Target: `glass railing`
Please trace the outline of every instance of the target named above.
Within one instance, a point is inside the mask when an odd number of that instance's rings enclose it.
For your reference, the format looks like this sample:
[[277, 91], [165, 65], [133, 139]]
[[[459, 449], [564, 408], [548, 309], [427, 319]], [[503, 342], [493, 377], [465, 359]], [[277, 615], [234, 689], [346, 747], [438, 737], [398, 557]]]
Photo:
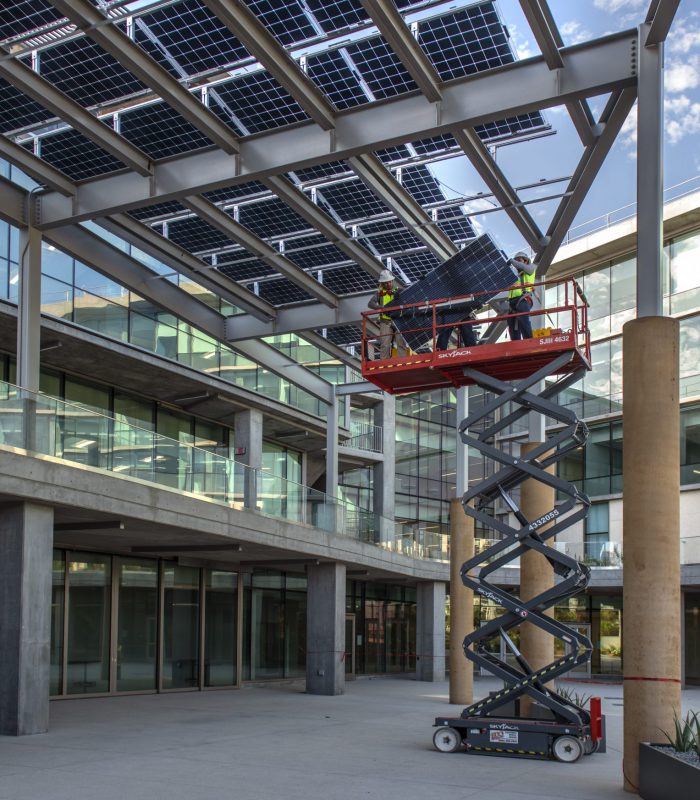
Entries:
[[[556, 541], [550, 545], [561, 552], [589, 566], [596, 567], [622, 567], [622, 544], [618, 542], [604, 542], [600, 543], [586, 542], [574, 542]], [[475, 542], [475, 553], [480, 553], [500, 540], [495, 539], [477, 538]], [[519, 567], [519, 558], [504, 567]], [[516, 545], [512, 545], [500, 553], [498, 557], [514, 549]]]
[[168, 437], [135, 425], [121, 416], [113, 417], [95, 409], [30, 392], [8, 383], [0, 382], [0, 444], [106, 471], [122, 477], [145, 481], [196, 495], [235, 508], [247, 508], [256, 512], [294, 522], [307, 524], [331, 532], [394, 549], [395, 523], [345, 501], [262, 470], [253, 469], [212, 449]]

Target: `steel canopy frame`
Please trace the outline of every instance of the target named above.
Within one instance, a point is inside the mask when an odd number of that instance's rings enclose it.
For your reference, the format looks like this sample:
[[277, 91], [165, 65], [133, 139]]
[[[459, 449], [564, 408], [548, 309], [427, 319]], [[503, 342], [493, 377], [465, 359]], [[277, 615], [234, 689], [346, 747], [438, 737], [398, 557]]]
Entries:
[[335, 108], [324, 94], [302, 70], [299, 65], [241, 0], [203, 0], [204, 4], [214, 13], [244, 45], [247, 49], [262, 65], [289, 93], [314, 121], [324, 130], [331, 130], [335, 125]]
[[440, 258], [444, 260], [455, 254], [459, 249], [436, 224], [406, 189], [398, 183], [376, 155], [365, 154], [352, 157], [347, 162], [365, 185], [393, 211], [409, 230]]
[[164, 100], [210, 140], [229, 155], [237, 153], [239, 149], [238, 138], [232, 129], [222, 121], [143, 50], [118, 28], [88, 0], [49, 0], [53, 6], [145, 84], [151, 88]]
[[338, 112], [333, 135], [310, 122], [251, 136], [240, 141], [240, 157], [236, 159], [216, 148], [156, 162], [151, 177], [141, 177], [132, 173], [115, 174], [81, 183], [74, 202], [49, 191], [40, 201], [39, 227], [45, 229], [262, 179], [298, 169], [350, 157], [484, 123], [532, 112], [584, 97], [594, 96], [637, 84], [633, 52], [637, 42], [637, 31], [628, 31], [560, 51], [565, 67], [552, 72], [540, 56], [445, 83], [440, 104], [429, 104], [421, 94], [411, 94]]
[[272, 266], [279, 272], [311, 295], [330, 307], [336, 307], [338, 303], [337, 295], [295, 264], [216, 205], [202, 196], [189, 196], [182, 199], [182, 204], [207, 223], [221, 232], [248, 251]]
[[[42, 237], [57, 248], [118, 282], [158, 306], [172, 313], [223, 344], [229, 345], [224, 332], [226, 318], [173, 283], [83, 226], [71, 225], [47, 232]], [[302, 389], [328, 405], [333, 399], [332, 385], [267, 343], [262, 341], [249, 340], [236, 343], [233, 348], [242, 355]], [[35, 201], [30, 193], [5, 178], [0, 177], [0, 218], [17, 227], [26, 228], [28, 224], [28, 204]]]

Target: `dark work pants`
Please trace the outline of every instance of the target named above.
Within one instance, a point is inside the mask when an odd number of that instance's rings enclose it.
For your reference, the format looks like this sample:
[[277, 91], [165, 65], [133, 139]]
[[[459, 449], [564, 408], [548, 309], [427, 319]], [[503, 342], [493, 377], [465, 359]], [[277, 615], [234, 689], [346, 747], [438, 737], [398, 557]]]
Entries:
[[[528, 339], [532, 338], [532, 328], [529, 315], [523, 316], [508, 318], [508, 326], [511, 340]], [[510, 305], [510, 313], [518, 313], [529, 312], [532, 306], [532, 302], [528, 295], [521, 295], [517, 301], [513, 300]]]

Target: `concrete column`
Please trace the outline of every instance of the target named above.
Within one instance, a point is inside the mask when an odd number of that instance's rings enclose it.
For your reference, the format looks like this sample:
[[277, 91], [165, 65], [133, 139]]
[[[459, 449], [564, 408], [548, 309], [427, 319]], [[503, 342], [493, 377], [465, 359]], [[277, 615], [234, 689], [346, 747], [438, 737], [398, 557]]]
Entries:
[[446, 586], [444, 582], [426, 582], [417, 584], [417, 621], [416, 644], [417, 648], [416, 679], [420, 681], [427, 681], [436, 682], [445, 680], [445, 610]]
[[[529, 552], [520, 557], [520, 597], [527, 601], [554, 586], [554, 573], [552, 567], [544, 556], [535, 552]], [[538, 669], [554, 661], [554, 637], [533, 624], [527, 622], [520, 625], [520, 648], [523, 655], [533, 669]], [[554, 508], [555, 500], [554, 489], [534, 479], [530, 478], [523, 482], [521, 489], [520, 509], [528, 521], [536, 519]], [[524, 696], [519, 703], [522, 716], [527, 716], [530, 708], [530, 698]], [[522, 445], [520, 453], [524, 456], [537, 446], [540, 442], [529, 442]], [[555, 472], [553, 466], [547, 470], [551, 473]], [[551, 608], [546, 614], [553, 616]], [[548, 526], [543, 526], [541, 531], [545, 531]]]
[[17, 384], [31, 392], [38, 392], [40, 375], [41, 279], [41, 233], [35, 228], [31, 226], [20, 230], [19, 246], [18, 312], [17, 359]]
[[624, 745], [624, 784], [627, 791], [636, 791], [639, 784], [638, 747], [640, 741], [661, 741], [661, 731], [672, 731], [674, 710], [681, 716], [680, 495], [679, 445], [679, 323], [674, 319], [650, 316], [628, 322], [623, 327], [624, 457], [623, 552], [624, 558], [623, 609]]
[[338, 490], [338, 437], [339, 415], [339, 404], [340, 400], [338, 396], [334, 395], [333, 400], [328, 406], [327, 421], [326, 469], [326, 476], [325, 491], [329, 498], [337, 498]]
[[384, 393], [381, 401], [374, 409], [374, 424], [382, 428], [383, 455], [385, 459], [373, 466], [373, 495], [374, 511], [379, 517], [379, 535], [380, 541], [388, 541], [394, 538], [395, 486], [395, 400], [394, 396]]
[[36, 399], [34, 395], [39, 392], [40, 376], [41, 300], [41, 233], [32, 225], [20, 230], [19, 248], [18, 307], [17, 350], [17, 384], [31, 394], [22, 397], [23, 415], [22, 446], [31, 451], [37, 451], [36, 420]]
[[236, 460], [251, 468], [244, 470], [243, 483], [243, 494], [245, 508], [257, 509], [257, 478], [262, 466], [262, 447], [263, 414], [257, 410], [249, 409], [235, 414], [234, 421], [234, 441], [236, 449], [241, 453], [236, 456]]
[[345, 565], [334, 563], [323, 563], [308, 568], [306, 692], [311, 694], [330, 695], [344, 694], [345, 685], [345, 623], [346, 601], [346, 570]]
[[473, 663], [465, 657], [463, 649], [464, 638], [474, 630], [474, 616], [473, 591], [464, 586], [460, 576], [462, 564], [474, 555], [474, 520], [465, 514], [460, 497], [451, 501], [450, 508], [450, 637], [449, 676], [449, 703], [469, 705], [473, 702]]
[[48, 728], [49, 708], [51, 584], [53, 534], [53, 509], [29, 503], [17, 503], [0, 507], [0, 735], [22, 735], [46, 732]]

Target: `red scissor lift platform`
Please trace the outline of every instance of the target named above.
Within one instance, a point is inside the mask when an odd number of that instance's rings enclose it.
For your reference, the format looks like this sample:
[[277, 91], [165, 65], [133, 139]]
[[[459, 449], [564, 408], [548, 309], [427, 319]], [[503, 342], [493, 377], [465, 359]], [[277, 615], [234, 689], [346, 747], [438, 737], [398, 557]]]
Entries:
[[[430, 301], [408, 305], [387, 307], [363, 313], [363, 342], [362, 373], [364, 378], [390, 394], [399, 394], [443, 388], [459, 387], [474, 383], [464, 373], [465, 368], [472, 368], [492, 377], [507, 381], [528, 377], [566, 351], [571, 353], [571, 359], [554, 374], [573, 372], [583, 367], [590, 369], [590, 338], [587, 321], [587, 305], [576, 281], [570, 280], [535, 284], [534, 289], [556, 289], [557, 301], [552, 307], [533, 309], [529, 314], [533, 330], [533, 339], [507, 340], [443, 350], [436, 349], [436, 341], [441, 328], [454, 327], [455, 323], [441, 324], [441, 313], [453, 312], [466, 302], [478, 299], [478, 294]], [[402, 332], [427, 338], [426, 351], [384, 359], [372, 359], [373, 351], [378, 351], [380, 337], [373, 332], [381, 314], [397, 319], [403, 316], [411, 320], [410, 327]], [[523, 314], [506, 314], [462, 322], [457, 324], [484, 325], [516, 319]]]

